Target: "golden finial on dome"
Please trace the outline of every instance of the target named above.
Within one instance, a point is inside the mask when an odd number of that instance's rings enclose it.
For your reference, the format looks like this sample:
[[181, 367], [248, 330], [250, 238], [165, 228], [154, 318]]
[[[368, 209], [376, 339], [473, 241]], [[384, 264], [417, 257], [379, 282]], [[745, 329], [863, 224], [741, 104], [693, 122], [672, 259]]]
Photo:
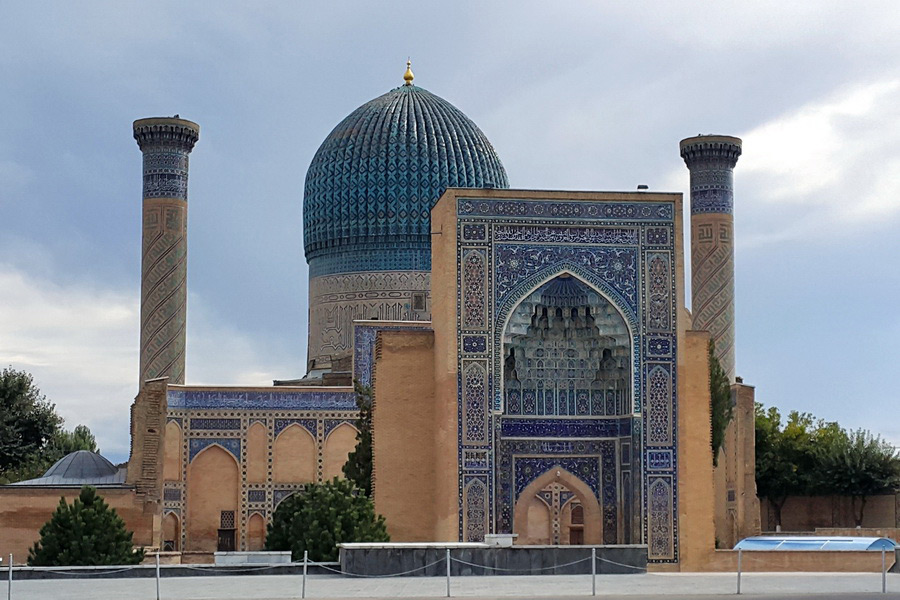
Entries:
[[411, 69], [411, 61], [407, 59], [407, 68], [403, 78], [406, 86], [411, 86], [414, 78], [414, 75]]

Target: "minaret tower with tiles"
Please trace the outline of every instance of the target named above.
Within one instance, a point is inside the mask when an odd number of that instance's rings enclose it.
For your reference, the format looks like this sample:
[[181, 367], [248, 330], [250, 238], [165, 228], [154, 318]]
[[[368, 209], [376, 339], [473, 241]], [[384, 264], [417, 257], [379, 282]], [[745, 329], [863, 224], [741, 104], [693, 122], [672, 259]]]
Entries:
[[187, 237], [187, 200], [189, 155], [199, 137], [199, 125], [176, 116], [172, 118], [148, 118], [135, 121], [133, 125], [134, 136], [143, 155], [142, 265], [140, 325], [140, 388], [148, 380], [163, 377], [169, 377], [169, 383], [184, 384], [185, 372]]
[[709, 331], [715, 344], [716, 355], [732, 383], [735, 379], [735, 305], [734, 270], [733, 170], [742, 151], [742, 141], [737, 137], [714, 135], [702, 135], [680, 141], [680, 153], [690, 172], [691, 232], [691, 284], [693, 329]]

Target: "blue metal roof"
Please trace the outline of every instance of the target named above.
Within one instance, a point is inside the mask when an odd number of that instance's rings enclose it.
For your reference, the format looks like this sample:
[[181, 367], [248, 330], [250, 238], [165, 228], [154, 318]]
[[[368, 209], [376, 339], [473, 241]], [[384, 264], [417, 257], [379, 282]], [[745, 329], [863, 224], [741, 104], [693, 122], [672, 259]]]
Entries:
[[430, 210], [447, 187], [509, 187], [507, 175], [499, 158], [487, 138], [475, 124], [449, 102], [415, 85], [404, 85], [364, 104], [339, 123], [320, 146], [307, 172], [304, 199], [304, 245], [311, 276], [345, 272], [387, 270], [430, 270]]
[[755, 536], [743, 539], [733, 548], [737, 550], [793, 550], [816, 551], [822, 550], [833, 551], [863, 551], [867, 550], [878, 551], [883, 550], [893, 551], [898, 544], [889, 538], [869, 537], [834, 536]]

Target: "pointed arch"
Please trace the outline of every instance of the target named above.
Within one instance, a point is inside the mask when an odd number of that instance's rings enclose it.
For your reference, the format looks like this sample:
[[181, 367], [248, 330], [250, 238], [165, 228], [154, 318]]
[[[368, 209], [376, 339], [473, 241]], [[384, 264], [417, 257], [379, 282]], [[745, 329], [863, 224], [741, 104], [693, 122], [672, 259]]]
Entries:
[[[580, 269], [556, 266], [526, 287], [518, 286], [519, 294], [508, 296], [501, 329], [496, 332], [498, 347], [502, 347], [503, 365], [495, 356], [495, 372], [504, 374], [494, 382], [495, 409], [507, 414], [617, 416], [632, 413], [640, 382], [635, 369], [636, 329], [629, 324], [627, 311], [613, 302], [614, 296], [576, 273]], [[521, 398], [530, 392], [537, 402], [522, 403]]]
[[178, 423], [173, 420], [169, 420], [165, 427], [164, 457], [163, 470], [163, 479], [166, 481], [182, 481], [182, 430]]
[[329, 433], [326, 439], [323, 454], [323, 479], [327, 481], [335, 477], [343, 477], [343, 467], [347, 460], [347, 456], [356, 446], [357, 429], [350, 423], [346, 422], [338, 425]]
[[306, 429], [299, 424], [293, 423], [278, 434], [273, 447], [273, 481], [280, 483], [304, 483], [316, 481], [317, 461], [316, 441]]
[[168, 511], [164, 516], [162, 525], [163, 543], [163, 550], [169, 549], [172, 551], [179, 551], [181, 547], [181, 522], [178, 514], [173, 511]]
[[248, 520], [247, 529], [247, 551], [255, 551], [263, 549], [265, 544], [266, 528], [266, 521], [262, 514], [258, 512], [253, 512]]
[[601, 544], [603, 539], [602, 513], [600, 503], [589, 486], [579, 478], [562, 467], [558, 465], [549, 469], [537, 477], [523, 489], [515, 503], [513, 522], [513, 532], [520, 534], [520, 539], [529, 538], [529, 509], [534, 505], [532, 501], [547, 486], [553, 483], [559, 483], [571, 491], [583, 507], [585, 524], [584, 537], [584, 544]]
[[215, 443], [207, 446], [197, 453], [188, 468], [187, 494], [187, 518], [185, 523], [186, 537], [186, 550], [212, 552], [218, 549], [218, 531], [222, 526], [222, 513], [232, 513], [232, 519], [239, 509], [240, 469], [236, 459], [232, 453], [220, 445]]

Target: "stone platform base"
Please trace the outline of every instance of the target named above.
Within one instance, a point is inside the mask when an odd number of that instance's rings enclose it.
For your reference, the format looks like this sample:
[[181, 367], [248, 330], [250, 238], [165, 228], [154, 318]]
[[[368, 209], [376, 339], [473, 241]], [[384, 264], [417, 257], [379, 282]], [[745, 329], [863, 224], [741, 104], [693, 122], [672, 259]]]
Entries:
[[248, 565], [263, 565], [288, 564], [292, 563], [290, 551], [283, 552], [263, 551], [237, 551], [233, 552], [214, 552], [214, 565], [219, 566]]
[[451, 563], [451, 576], [490, 575], [523, 575], [590, 574], [592, 549], [596, 550], [598, 574], [630, 574], [643, 573], [647, 565], [648, 547], [641, 545], [599, 546], [528, 546], [497, 547], [485, 544], [459, 543], [455, 544], [345, 544], [340, 546], [340, 564], [343, 572], [361, 575], [386, 575], [403, 573], [412, 576], [446, 576], [446, 551], [450, 549]]

